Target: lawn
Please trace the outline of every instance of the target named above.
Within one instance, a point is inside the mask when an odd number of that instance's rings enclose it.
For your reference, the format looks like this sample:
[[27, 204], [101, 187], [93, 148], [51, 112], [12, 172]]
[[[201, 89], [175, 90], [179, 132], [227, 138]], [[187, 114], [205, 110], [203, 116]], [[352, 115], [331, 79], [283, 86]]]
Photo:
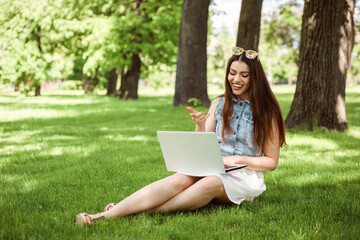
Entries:
[[[156, 135], [157, 130], [193, 131], [195, 127], [184, 107], [172, 107], [172, 95], [143, 92], [138, 101], [126, 101], [99, 95], [84, 96], [78, 92], [44, 92], [42, 97], [27, 97], [0, 89], [0, 239], [266, 239], [357, 239], [360, 234], [360, 167], [360, 87], [347, 89], [346, 106], [349, 129], [343, 133], [318, 128], [311, 132], [303, 128], [286, 131], [287, 147], [282, 149], [279, 167], [274, 172], [264, 172], [267, 190], [253, 202], [246, 202], [239, 206], [226, 206], [210, 205], [197, 211], [166, 214], [144, 214], [104, 221], [89, 228], [80, 228], [74, 225], [75, 215], [81, 212], [97, 213], [108, 203], [119, 201], [143, 186], [171, 174], [166, 170]], [[283, 110], [284, 116], [288, 113], [295, 88], [277, 85], [274, 89]], [[213, 99], [217, 94], [211, 93]], [[205, 107], [198, 110], [206, 111]]]

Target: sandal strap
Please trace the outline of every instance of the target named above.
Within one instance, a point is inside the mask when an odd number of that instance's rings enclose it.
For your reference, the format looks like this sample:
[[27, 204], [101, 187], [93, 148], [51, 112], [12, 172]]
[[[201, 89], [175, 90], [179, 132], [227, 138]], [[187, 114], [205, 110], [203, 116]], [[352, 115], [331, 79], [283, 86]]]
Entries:
[[106, 205], [104, 209], [104, 213], [105, 212], [109, 210], [115, 206], [117, 204], [115, 203], [110, 203]]
[[91, 223], [95, 223], [95, 222], [104, 218], [106, 216], [102, 213], [98, 213], [93, 215], [87, 215], [90, 217], [91, 221]]
[[83, 214], [79, 214], [79, 216], [83, 216], [82, 219], [84, 220], [84, 224], [90, 227], [92, 224], [99, 220], [100, 220], [106, 216], [102, 213], [99, 213], [92, 215], [85, 213], [81, 213]]

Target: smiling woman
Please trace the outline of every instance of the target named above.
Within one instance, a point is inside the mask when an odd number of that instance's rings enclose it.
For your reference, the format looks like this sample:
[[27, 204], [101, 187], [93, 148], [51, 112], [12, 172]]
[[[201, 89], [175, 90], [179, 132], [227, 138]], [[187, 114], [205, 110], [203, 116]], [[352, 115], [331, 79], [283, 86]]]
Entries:
[[228, 80], [231, 86], [233, 94], [239, 99], [243, 100], [248, 99], [249, 95], [247, 89], [248, 91], [249, 79], [249, 67], [243, 62], [236, 61], [231, 64], [231, 65], [228, 77]]
[[226, 70], [225, 95], [223, 102], [222, 119], [223, 122], [222, 135], [223, 140], [226, 132], [231, 132], [230, 123], [234, 109], [233, 98], [240, 100], [247, 100], [247, 102], [251, 107], [251, 122], [253, 123], [254, 143], [260, 147], [258, 148], [264, 150], [266, 140], [265, 136], [269, 136], [269, 140], [274, 141], [278, 136], [280, 146], [285, 145], [285, 130], [282, 113], [278, 102], [271, 89], [259, 58], [258, 53], [252, 50], [244, 50], [243, 48], [235, 47], [233, 49], [233, 56], [229, 59]]
[[110, 203], [106, 205], [103, 212], [93, 215], [81, 213], [76, 216], [77, 224], [81, 226], [89, 226], [100, 219], [122, 217], [144, 212], [161, 213], [188, 210], [195, 210], [205, 206], [212, 202], [219, 204], [240, 204], [246, 200], [252, 201], [266, 190], [262, 171], [277, 169], [279, 158], [280, 149], [285, 143], [285, 132], [283, 119], [279, 105], [271, 90], [258, 56], [257, 52], [236, 47], [227, 65], [225, 80], [225, 94], [212, 102], [208, 115], [188, 107], [191, 117], [196, 124], [196, 131], [203, 132], [215, 132], [218, 139], [224, 165], [231, 165], [236, 164], [247, 165], [247, 167], [222, 174], [216, 174], [200, 177], [177, 173], [157, 181], [146, 186], [117, 203]]

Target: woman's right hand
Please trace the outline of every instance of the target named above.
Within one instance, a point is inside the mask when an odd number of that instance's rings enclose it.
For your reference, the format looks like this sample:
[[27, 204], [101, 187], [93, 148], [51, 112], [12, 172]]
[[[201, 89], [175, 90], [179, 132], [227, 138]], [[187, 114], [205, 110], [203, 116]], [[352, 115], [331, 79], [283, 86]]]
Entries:
[[206, 120], [210, 115], [210, 113], [209, 113], [205, 116], [206, 115], [202, 112], [199, 112], [191, 108], [192, 107], [187, 106], [186, 108], [189, 112], [190, 110], [190, 115], [192, 118], [192, 120], [196, 122], [196, 124], [200, 125], [204, 125]]

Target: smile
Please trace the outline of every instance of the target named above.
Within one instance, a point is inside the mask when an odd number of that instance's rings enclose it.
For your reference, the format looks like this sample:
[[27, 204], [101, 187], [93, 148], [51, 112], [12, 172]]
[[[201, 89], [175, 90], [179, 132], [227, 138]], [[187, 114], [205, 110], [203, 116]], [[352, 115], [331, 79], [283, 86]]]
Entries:
[[232, 83], [233, 87], [234, 90], [238, 90], [242, 88], [244, 86], [241, 84], [233, 84]]

